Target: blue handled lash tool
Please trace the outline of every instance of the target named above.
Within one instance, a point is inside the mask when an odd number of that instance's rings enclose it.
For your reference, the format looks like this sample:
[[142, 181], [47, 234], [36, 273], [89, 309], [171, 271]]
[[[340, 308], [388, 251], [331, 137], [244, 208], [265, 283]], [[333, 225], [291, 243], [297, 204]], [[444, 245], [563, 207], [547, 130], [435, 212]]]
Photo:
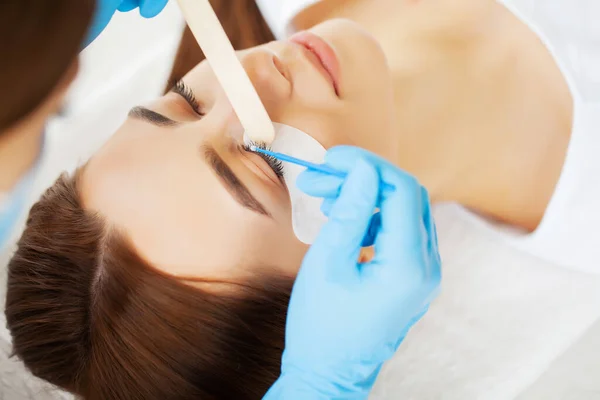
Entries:
[[[274, 152], [252, 145], [248, 148], [254, 152], [260, 153], [281, 160], [279, 161], [287, 162], [305, 167], [308, 169], [317, 171], [344, 179], [347, 177], [347, 173], [330, 167], [324, 164], [317, 164], [300, 159], [281, 153]], [[382, 189], [391, 191], [396, 190], [394, 186], [384, 182], [382, 185]]]

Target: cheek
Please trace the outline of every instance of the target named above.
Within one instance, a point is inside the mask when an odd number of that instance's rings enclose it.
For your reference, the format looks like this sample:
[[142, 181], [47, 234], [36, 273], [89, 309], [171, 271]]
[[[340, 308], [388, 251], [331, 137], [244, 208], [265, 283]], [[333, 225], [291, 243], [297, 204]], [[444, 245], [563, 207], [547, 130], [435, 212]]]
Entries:
[[287, 276], [295, 277], [299, 269], [303, 259], [308, 249], [308, 246], [299, 241], [293, 232], [290, 221], [276, 223], [272, 221], [265, 226], [261, 224], [255, 224], [252, 228], [252, 232], [248, 232], [246, 237], [251, 238], [252, 257], [255, 261], [255, 265], [275, 270]]
[[291, 233], [291, 235], [286, 235], [286, 239], [278, 241], [277, 246], [273, 246], [263, 253], [269, 266], [281, 270], [286, 276], [296, 276], [301, 265], [304, 257], [308, 249], [308, 245], [306, 245], [301, 242]]
[[273, 121], [293, 127], [307, 134], [313, 138], [322, 146], [326, 149], [339, 145], [349, 145], [354, 144], [352, 136], [348, 134], [348, 126], [352, 127], [352, 122], [347, 121], [347, 117], [343, 117], [346, 112], [351, 118], [354, 113], [345, 111], [343, 107], [333, 110], [316, 109], [312, 107], [307, 107], [299, 105], [285, 107]]

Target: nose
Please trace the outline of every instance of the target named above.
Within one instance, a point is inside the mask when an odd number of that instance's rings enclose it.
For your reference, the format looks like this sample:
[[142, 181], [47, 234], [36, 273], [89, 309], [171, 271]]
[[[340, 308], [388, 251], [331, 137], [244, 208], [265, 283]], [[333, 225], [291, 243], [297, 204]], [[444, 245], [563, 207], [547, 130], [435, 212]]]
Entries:
[[285, 106], [291, 96], [293, 87], [288, 75], [286, 76], [285, 67], [274, 52], [265, 47], [259, 47], [242, 52], [238, 57], [263, 103], [272, 120], [277, 116], [277, 110]]
[[[279, 123], [292, 97], [293, 85], [286, 67], [273, 50], [265, 46], [254, 48], [237, 52], [237, 56], [257, 93], [271, 120]], [[243, 128], [224, 92], [220, 91], [222, 95], [208, 114], [208, 117], [203, 119], [203, 124], [211, 121], [219, 126], [214, 128], [214, 132], [227, 132], [227, 136], [232, 138], [241, 144], [244, 140], [243, 135]]]

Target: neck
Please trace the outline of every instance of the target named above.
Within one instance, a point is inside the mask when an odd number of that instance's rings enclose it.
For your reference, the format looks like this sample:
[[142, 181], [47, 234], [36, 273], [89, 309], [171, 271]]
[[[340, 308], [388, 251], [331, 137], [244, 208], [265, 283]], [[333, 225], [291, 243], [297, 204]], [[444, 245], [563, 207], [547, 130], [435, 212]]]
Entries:
[[388, 58], [394, 77], [399, 148], [395, 160], [399, 166], [416, 176], [428, 189], [433, 200], [458, 202], [479, 212], [528, 229], [534, 229], [542, 218], [561, 171], [570, 135], [572, 112], [572, 99], [563, 77], [545, 47], [534, 34], [503, 6], [494, 0], [448, 4], [448, 9], [436, 2], [424, 3], [384, 0], [326, 0], [319, 3], [320, 10], [309, 10], [300, 16], [300, 23], [309, 26], [320, 21], [306, 21], [307, 15], [318, 16], [322, 20], [335, 17], [349, 18], [364, 26], [379, 40]]

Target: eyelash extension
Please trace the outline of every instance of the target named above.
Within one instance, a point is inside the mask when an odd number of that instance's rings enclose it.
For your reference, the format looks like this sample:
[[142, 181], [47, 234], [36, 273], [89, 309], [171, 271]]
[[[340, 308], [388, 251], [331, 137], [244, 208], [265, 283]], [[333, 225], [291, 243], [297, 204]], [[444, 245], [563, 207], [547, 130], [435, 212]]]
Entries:
[[194, 93], [189, 86], [185, 84], [181, 79], [175, 85], [172, 91], [178, 94], [186, 100], [186, 101], [198, 115], [203, 116], [205, 115], [201, 108], [199, 103], [196, 98]]
[[250, 149], [253, 145], [254, 146], [261, 149], [267, 150], [271, 149], [263, 143], [251, 142], [249, 144], [245, 144], [242, 146], [245, 151], [254, 153], [258, 155], [266, 161], [270, 168], [274, 171], [278, 178], [283, 178], [285, 172], [283, 163], [279, 159], [262, 153], [254, 152]]

